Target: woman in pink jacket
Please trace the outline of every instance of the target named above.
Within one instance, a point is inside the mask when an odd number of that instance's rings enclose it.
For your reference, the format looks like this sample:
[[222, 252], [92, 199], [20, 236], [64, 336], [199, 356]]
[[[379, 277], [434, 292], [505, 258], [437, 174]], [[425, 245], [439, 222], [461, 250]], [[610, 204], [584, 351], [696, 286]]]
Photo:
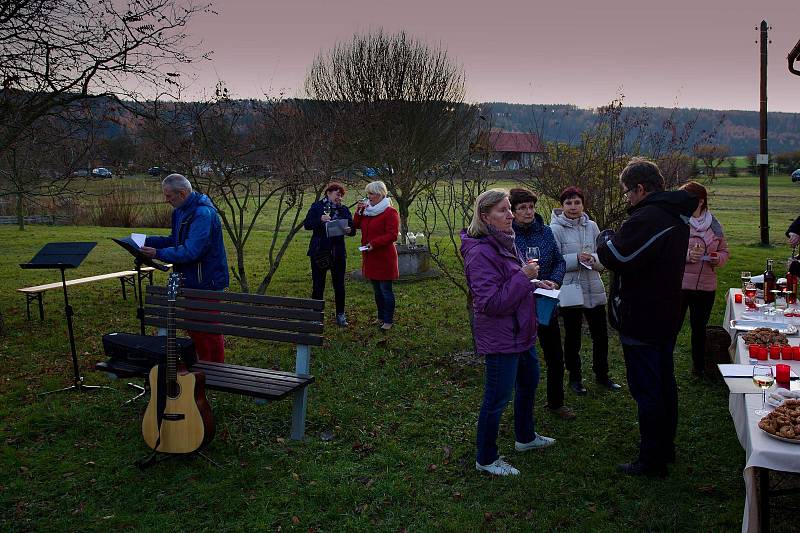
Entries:
[[685, 319], [687, 308], [690, 312], [691, 344], [693, 368], [691, 373], [703, 378], [705, 365], [705, 332], [714, 303], [717, 284], [716, 270], [724, 265], [729, 260], [729, 253], [721, 224], [709, 211], [707, 201], [707, 191], [705, 187], [691, 180], [680, 188], [699, 199], [698, 206], [689, 221], [690, 227], [690, 235], [682, 286], [682, 315]]

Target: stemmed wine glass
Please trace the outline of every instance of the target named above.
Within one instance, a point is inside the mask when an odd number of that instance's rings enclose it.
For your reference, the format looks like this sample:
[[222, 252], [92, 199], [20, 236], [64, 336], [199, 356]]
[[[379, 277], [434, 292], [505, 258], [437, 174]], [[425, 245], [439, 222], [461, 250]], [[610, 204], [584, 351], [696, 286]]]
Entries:
[[766, 416], [769, 412], [766, 408], [766, 391], [774, 384], [774, 376], [772, 367], [767, 365], [755, 365], [753, 368], [753, 380], [756, 386], [760, 387], [762, 390], [762, 408], [754, 411], [755, 414], [761, 416]]
[[408, 242], [411, 248], [416, 248], [416, 236], [414, 232], [408, 232], [407, 235]]
[[740, 276], [742, 283], [742, 290], [744, 293], [747, 283], [749, 283], [751, 278], [751, 272], [747, 271], [742, 271], [740, 275]]
[[526, 248], [525, 257], [527, 263], [538, 263], [540, 256], [540, 251], [539, 247], [534, 246], [530, 246]]
[[324, 215], [330, 217], [331, 213], [331, 208], [330, 204], [326, 204], [323, 209], [323, 211]]

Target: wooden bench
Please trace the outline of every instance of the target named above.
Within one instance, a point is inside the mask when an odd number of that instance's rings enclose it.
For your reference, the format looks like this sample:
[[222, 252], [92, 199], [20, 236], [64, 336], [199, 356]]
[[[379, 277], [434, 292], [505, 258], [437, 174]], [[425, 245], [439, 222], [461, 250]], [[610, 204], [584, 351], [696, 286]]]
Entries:
[[[181, 289], [175, 303], [176, 328], [241, 337], [296, 344], [295, 370], [291, 372], [231, 364], [199, 361], [191, 367], [204, 371], [207, 389], [271, 400], [278, 400], [292, 396], [293, 410], [290, 438], [301, 441], [304, 435], [307, 395], [307, 386], [314, 382], [314, 377], [309, 374], [311, 346], [321, 346], [323, 342], [324, 301], [320, 300], [186, 289]], [[144, 319], [146, 325], [166, 328], [168, 308], [165, 287], [148, 285], [146, 292]], [[117, 365], [107, 361], [97, 364], [97, 369], [124, 377], [136, 375], [145, 377], [150, 369], [135, 369], [124, 363]]]
[[[77, 285], [110, 279], [119, 279], [121, 284], [123, 299], [127, 300], [126, 285], [130, 285], [136, 297], [136, 271], [132, 270], [124, 271], [93, 276], [69, 280], [65, 281], [67, 286]], [[47, 284], [17, 289], [17, 291], [24, 293], [26, 297], [26, 311], [27, 319], [31, 320], [30, 309], [30, 303], [35, 300], [38, 301], [38, 305], [40, 320], [44, 320], [43, 294], [50, 290], [62, 288], [62, 282], [56, 282]], [[152, 285], [154, 267], [144, 267], [140, 269], [140, 275], [143, 280], [146, 276]]]

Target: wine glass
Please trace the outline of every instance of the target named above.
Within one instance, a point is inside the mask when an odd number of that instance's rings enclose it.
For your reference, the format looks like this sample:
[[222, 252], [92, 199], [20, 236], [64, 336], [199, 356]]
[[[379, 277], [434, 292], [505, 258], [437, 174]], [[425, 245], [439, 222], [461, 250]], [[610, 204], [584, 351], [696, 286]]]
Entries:
[[534, 246], [530, 246], [526, 248], [525, 257], [527, 263], [538, 263], [540, 256], [540, 251], [539, 247]]
[[330, 204], [326, 204], [323, 209], [323, 211], [324, 215], [330, 217], [331, 212], [331, 208]]
[[756, 386], [762, 388], [762, 408], [754, 411], [755, 414], [759, 416], [766, 416], [769, 412], [766, 408], [766, 391], [774, 384], [774, 376], [772, 367], [767, 365], [755, 365], [753, 368], [753, 380]]
[[751, 272], [747, 271], [742, 271], [740, 275], [740, 276], [742, 283], [742, 291], [746, 290], [745, 289], [746, 284], [750, 281], [751, 277]]
[[425, 240], [425, 236], [424, 232], [420, 232], [416, 234], [416, 240], [419, 241], [423, 241]]
[[411, 248], [416, 248], [416, 234], [413, 232], [409, 232], [408, 235], [409, 243], [411, 246]]

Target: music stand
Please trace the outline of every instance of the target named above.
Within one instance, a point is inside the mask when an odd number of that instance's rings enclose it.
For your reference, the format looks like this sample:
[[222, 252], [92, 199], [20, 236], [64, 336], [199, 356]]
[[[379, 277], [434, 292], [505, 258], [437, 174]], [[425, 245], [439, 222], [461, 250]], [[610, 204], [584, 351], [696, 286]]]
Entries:
[[140, 322], [140, 334], [145, 336], [144, 313], [144, 298], [141, 281], [142, 279], [141, 269], [142, 265], [149, 266], [162, 271], [168, 271], [169, 268], [147, 257], [141, 252], [141, 248], [134, 242], [132, 238], [128, 237], [122, 239], [112, 238], [112, 240], [118, 244], [132, 255], [134, 258], [138, 291], [138, 298], [137, 317]]
[[65, 270], [78, 267], [89, 253], [96, 246], [97, 242], [58, 242], [46, 244], [28, 263], [19, 264], [22, 269], [60, 269], [64, 299], [64, 310], [67, 322], [74, 376], [74, 381], [73, 385], [59, 389], [42, 393], [43, 395], [75, 389], [83, 391], [108, 387], [89, 385], [84, 385], [84, 379], [80, 372], [76, 350], [72, 317], [74, 313], [69, 303], [65, 275]]

